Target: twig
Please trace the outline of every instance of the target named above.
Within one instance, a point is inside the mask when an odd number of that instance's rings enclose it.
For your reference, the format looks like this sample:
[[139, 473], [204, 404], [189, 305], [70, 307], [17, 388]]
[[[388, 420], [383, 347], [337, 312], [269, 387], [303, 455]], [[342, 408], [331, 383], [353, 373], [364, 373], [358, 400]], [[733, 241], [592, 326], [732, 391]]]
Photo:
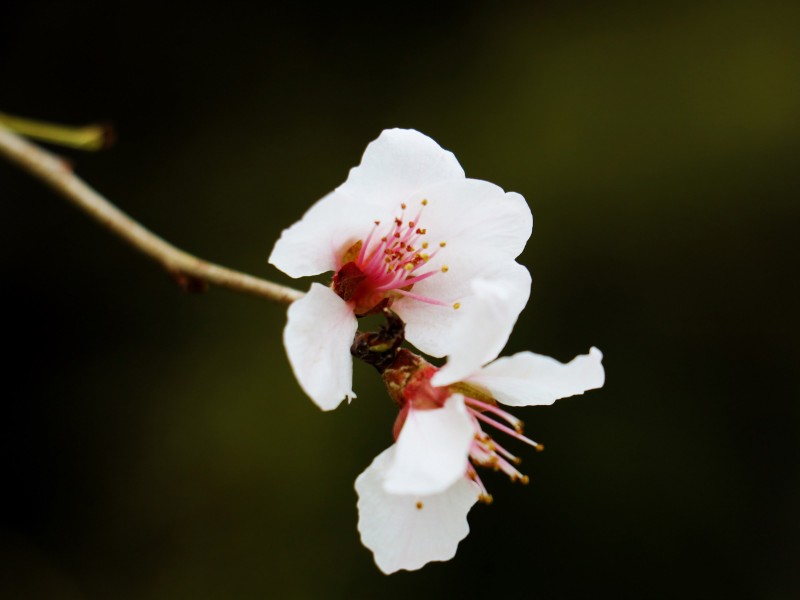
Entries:
[[25, 118], [0, 112], [0, 126], [4, 126], [9, 130], [25, 137], [87, 151], [94, 151], [107, 147], [112, 143], [114, 138], [113, 131], [109, 126], [105, 125], [68, 126], [44, 121]]
[[205, 261], [178, 248], [156, 235], [126, 215], [74, 174], [66, 163], [51, 153], [27, 141], [0, 125], [0, 154], [47, 185], [138, 250], [158, 262], [186, 289], [195, 290], [210, 284], [249, 294], [280, 303], [289, 304], [304, 295], [300, 291]]

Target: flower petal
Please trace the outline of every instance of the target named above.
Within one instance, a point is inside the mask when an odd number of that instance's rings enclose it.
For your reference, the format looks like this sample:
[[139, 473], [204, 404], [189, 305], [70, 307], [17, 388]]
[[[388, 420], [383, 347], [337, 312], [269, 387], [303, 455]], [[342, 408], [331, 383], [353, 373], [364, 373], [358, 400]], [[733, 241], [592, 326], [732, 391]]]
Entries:
[[355, 398], [352, 388], [352, 361], [350, 350], [357, 327], [357, 320], [349, 306], [337, 295], [327, 287], [314, 283], [305, 296], [291, 304], [288, 310], [288, 318], [283, 337], [289, 360], [299, 384], [317, 405], [324, 410], [334, 409], [346, 398]]
[[[494, 253], [487, 252], [482, 254], [464, 253], [454, 257], [448, 272], [428, 279], [413, 287], [413, 292], [418, 294], [447, 302], [447, 307], [426, 303], [410, 298], [404, 298], [396, 302], [392, 308], [406, 323], [406, 339], [425, 353], [438, 357], [457, 354], [467, 346], [475, 345], [474, 336], [478, 331], [498, 340], [490, 347], [482, 348], [485, 362], [497, 356], [510, 335], [512, 328], [530, 295], [531, 278], [527, 269], [513, 260]], [[492, 297], [499, 303], [496, 307], [496, 319], [490, 324], [482, 322], [489, 308], [485, 306], [488, 300], [479, 298], [478, 293], [488, 287], [499, 291]], [[478, 280], [485, 282], [476, 288], [473, 284]], [[478, 362], [470, 373], [477, 369], [482, 363]], [[456, 302], [459, 306], [458, 310], [453, 310]]]
[[565, 364], [549, 357], [528, 352], [523, 352], [496, 360], [468, 378], [468, 382], [477, 384], [487, 389], [497, 401], [511, 406], [548, 405], [558, 399], [581, 394], [588, 390], [602, 387], [605, 379], [604, 369], [602, 365], [602, 352], [593, 346], [588, 355], [580, 355]]
[[452, 152], [444, 150], [431, 138], [415, 130], [391, 129], [383, 131], [377, 139], [369, 144], [358, 167], [352, 168], [346, 182], [336, 190], [352, 198], [368, 198], [377, 204], [397, 210], [401, 202], [409, 202], [413, 193], [422, 187], [440, 182], [465, 179], [464, 172]]
[[435, 243], [446, 241], [449, 253], [455, 253], [466, 247], [470, 247], [499, 252], [514, 258], [521, 253], [532, 232], [533, 218], [529, 206], [520, 194], [505, 191], [497, 185], [486, 181], [473, 179], [461, 179], [434, 184], [417, 190], [409, 199], [414, 206], [419, 198], [428, 200], [420, 223], [429, 231], [428, 241]]
[[430, 495], [399, 495], [387, 493], [384, 488], [384, 478], [393, 461], [397, 446], [392, 446], [377, 456], [369, 467], [356, 479], [355, 487], [359, 497], [358, 504], [359, 517], [358, 526], [363, 544], [373, 552], [376, 564], [384, 573], [389, 574], [402, 569], [411, 570], [419, 569], [428, 562], [449, 560], [455, 555], [458, 544], [470, 532], [466, 516], [479, 497], [478, 487], [464, 475], [441, 493]]
[[394, 458], [385, 475], [384, 488], [388, 494], [432, 494], [442, 492], [465, 475], [468, 462], [468, 454], [474, 431], [474, 427], [464, 405], [463, 397], [456, 394], [448, 398], [442, 408], [429, 410], [410, 409], [396, 444]]
[[371, 219], [378, 218], [378, 211], [363, 203], [333, 191], [317, 202], [303, 215], [302, 219], [283, 231], [272, 251], [268, 261], [286, 274], [294, 278], [314, 275], [338, 269], [342, 254], [354, 243], [370, 232]]
[[[527, 303], [530, 292], [531, 279], [527, 269], [516, 263], [505, 269], [510, 275], [499, 279], [476, 279], [471, 282], [472, 294], [461, 301], [462, 307], [457, 311], [459, 320], [451, 325], [452, 331], [434, 330], [439, 334], [438, 343], [446, 342], [448, 349], [447, 364], [434, 375], [431, 383], [436, 386], [443, 386], [463, 380], [477, 371], [484, 364], [496, 357], [506, 344], [519, 314]], [[418, 343], [413, 336], [417, 322], [412, 322], [408, 339], [413, 343]]]

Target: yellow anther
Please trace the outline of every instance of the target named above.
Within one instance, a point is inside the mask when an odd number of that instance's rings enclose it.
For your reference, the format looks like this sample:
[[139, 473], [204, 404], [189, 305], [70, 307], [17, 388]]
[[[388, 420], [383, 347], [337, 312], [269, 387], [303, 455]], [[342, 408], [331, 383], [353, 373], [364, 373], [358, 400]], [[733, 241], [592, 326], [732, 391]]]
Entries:
[[442, 241], [444, 242], [440, 242], [439, 246], [443, 248], [446, 246], [446, 242]]
[[453, 308], [457, 310], [461, 307], [461, 304], [457, 302], [453, 304]]
[[422, 249], [427, 249], [429, 245], [428, 242], [423, 242], [422, 247]]
[[425, 206], [428, 204], [428, 200], [427, 199], [423, 199], [421, 202], [422, 205]]
[[421, 256], [422, 260], [427, 261], [428, 261], [430, 257], [427, 253], [423, 253], [419, 256]]
[[478, 501], [482, 503], [488, 505], [492, 504], [493, 500], [493, 497], [489, 494], [480, 494]]
[[416, 508], [419, 510], [423, 509], [424, 505], [422, 501], [417, 501], [416, 504]]
[[444, 273], [448, 272], [449, 268], [447, 265], [443, 265], [441, 268], [441, 271]]
[[541, 444], [536, 444], [535, 446], [535, 450], [540, 452], [544, 450], [544, 446]]
[[523, 485], [527, 485], [531, 482], [530, 477], [526, 476], [528, 475], [522, 475], [524, 476], [520, 477], [519, 482]]
[[414, 268], [412, 264], [410, 263], [408, 263], [404, 266], [405, 270], [406, 270], [410, 272]]
[[401, 207], [404, 211], [407, 207], [407, 205], [405, 203], [401, 203]]

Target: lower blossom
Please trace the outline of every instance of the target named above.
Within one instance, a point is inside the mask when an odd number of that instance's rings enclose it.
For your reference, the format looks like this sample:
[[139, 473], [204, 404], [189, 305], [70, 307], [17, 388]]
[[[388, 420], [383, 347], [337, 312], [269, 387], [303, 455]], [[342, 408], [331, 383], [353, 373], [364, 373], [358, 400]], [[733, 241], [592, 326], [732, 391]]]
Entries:
[[[602, 387], [605, 378], [601, 352], [593, 346], [587, 354], [578, 356], [567, 363], [529, 352], [521, 352], [478, 367], [471, 373], [462, 374], [462, 364], [482, 360], [486, 356], [462, 357], [439, 369], [406, 350], [399, 350], [395, 362], [382, 373], [390, 394], [401, 408], [394, 429], [395, 444], [380, 454], [356, 480], [361, 540], [373, 552], [376, 563], [384, 573], [418, 569], [429, 562], [448, 560], [454, 556], [459, 543], [468, 533], [467, 513], [476, 502], [490, 503], [493, 499], [479, 476], [478, 468], [487, 468], [504, 473], [513, 481], [525, 484], [529, 478], [519, 470], [520, 458], [507, 448], [507, 440], [515, 440], [539, 450], [544, 448], [524, 434], [522, 421], [502, 408], [500, 404], [512, 406], [548, 405], [559, 399]], [[479, 293], [479, 297], [491, 304], [491, 293]]]

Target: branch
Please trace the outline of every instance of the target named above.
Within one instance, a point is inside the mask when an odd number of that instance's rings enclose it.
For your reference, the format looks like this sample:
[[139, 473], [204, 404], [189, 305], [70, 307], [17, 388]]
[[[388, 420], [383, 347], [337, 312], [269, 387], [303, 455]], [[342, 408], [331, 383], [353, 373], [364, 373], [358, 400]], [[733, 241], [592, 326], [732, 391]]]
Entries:
[[132, 246], [162, 265], [174, 279], [186, 289], [195, 290], [211, 284], [285, 304], [289, 304], [304, 295], [300, 291], [205, 261], [174, 246], [139, 224], [112, 204], [73, 173], [65, 162], [49, 152], [27, 141], [0, 125], [0, 154], [47, 185]]
[[33, 139], [87, 151], [99, 150], [109, 146], [114, 140], [113, 130], [108, 126], [101, 125], [69, 126], [38, 120], [29, 119], [0, 112], [0, 125], [15, 133]]

